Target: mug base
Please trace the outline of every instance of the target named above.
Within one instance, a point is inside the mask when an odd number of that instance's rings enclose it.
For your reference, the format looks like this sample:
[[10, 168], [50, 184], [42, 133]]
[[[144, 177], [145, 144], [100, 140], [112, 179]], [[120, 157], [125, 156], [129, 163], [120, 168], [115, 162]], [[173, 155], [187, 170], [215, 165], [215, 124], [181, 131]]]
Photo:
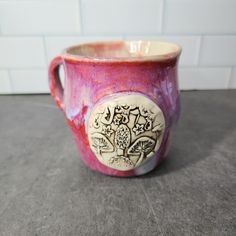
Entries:
[[[84, 164], [91, 170], [110, 177], [120, 177], [124, 178], [135, 177], [145, 175], [153, 171], [160, 166], [165, 159], [166, 158], [166, 154], [165, 156], [160, 158], [155, 157], [143, 166], [137, 168], [130, 171], [119, 171], [113, 170], [115, 171], [109, 171], [102, 169], [93, 168], [93, 166], [89, 165], [82, 159]], [[154, 163], [155, 161], [155, 165]]]

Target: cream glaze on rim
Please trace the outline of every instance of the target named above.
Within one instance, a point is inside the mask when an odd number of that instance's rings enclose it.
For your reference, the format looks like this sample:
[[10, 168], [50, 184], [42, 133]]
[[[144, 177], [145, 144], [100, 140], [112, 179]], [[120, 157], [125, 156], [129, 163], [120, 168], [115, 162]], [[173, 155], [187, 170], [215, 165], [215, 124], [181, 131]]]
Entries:
[[180, 46], [176, 44], [167, 42], [159, 41], [155, 41], [142, 40], [138, 41], [116, 41], [98, 42], [82, 44], [70, 47], [66, 49], [61, 53], [63, 58], [75, 61], [102, 62], [123, 62], [146, 61], [161, 61], [175, 58], [180, 56], [182, 50]]

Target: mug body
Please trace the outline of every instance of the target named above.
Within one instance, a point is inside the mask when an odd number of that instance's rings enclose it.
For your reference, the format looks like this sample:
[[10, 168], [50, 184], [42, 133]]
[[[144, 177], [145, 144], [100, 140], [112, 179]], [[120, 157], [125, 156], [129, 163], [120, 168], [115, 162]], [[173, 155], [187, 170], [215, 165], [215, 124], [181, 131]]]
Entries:
[[[58, 105], [63, 111], [74, 136], [80, 155], [85, 164], [94, 170], [108, 175], [119, 176], [135, 176], [144, 174], [155, 168], [164, 158], [167, 152], [172, 132], [180, 114], [180, 101], [177, 76], [178, 61], [181, 49], [177, 45], [168, 43], [144, 41], [132, 42], [112, 42], [88, 44], [72, 47], [64, 51], [62, 55], [54, 60], [51, 64], [49, 72], [51, 92]], [[62, 88], [57, 70], [62, 63], [65, 71], [65, 84]]]

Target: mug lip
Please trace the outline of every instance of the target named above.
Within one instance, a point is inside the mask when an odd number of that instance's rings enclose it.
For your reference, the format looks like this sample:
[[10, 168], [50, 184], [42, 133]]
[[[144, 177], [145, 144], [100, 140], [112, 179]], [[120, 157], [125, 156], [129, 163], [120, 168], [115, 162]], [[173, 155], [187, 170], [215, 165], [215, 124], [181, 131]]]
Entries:
[[[110, 41], [98, 41], [86, 43], [78, 44], [65, 48], [62, 52], [61, 56], [66, 60], [72, 61], [77, 62], [75, 61], [94, 62], [101, 62], [105, 63], [116, 62], [137, 62], [158, 61], [164, 61], [174, 59], [179, 57], [182, 51], [182, 47], [178, 44], [167, 41], [155, 40], [112, 40]], [[151, 55], [152, 56], [145, 55], [140, 57], [136, 56], [130, 57], [103, 57], [89, 56], [76, 54], [71, 54], [69, 51], [79, 47], [93, 46], [98, 45], [114, 44], [120, 45], [118, 44], [137, 43], [143, 43], [141, 42], [150, 43], [159, 43], [168, 45], [177, 48], [170, 53]]]

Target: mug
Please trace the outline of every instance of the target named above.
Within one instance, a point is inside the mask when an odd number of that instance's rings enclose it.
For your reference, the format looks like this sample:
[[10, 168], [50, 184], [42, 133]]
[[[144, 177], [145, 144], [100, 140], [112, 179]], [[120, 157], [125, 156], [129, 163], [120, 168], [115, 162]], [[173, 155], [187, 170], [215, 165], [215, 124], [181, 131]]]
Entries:
[[[154, 169], [163, 160], [167, 153], [174, 127], [179, 117], [180, 111], [180, 96], [178, 85], [177, 67], [181, 49], [178, 45], [172, 43], [156, 41], [113, 41], [109, 42], [88, 43], [70, 47], [64, 50], [61, 55], [52, 60], [49, 69], [49, 83], [51, 94], [64, 114], [74, 136], [80, 156], [86, 165], [93, 170], [112, 176], [135, 176], [144, 174]], [[59, 68], [62, 64], [65, 72], [65, 81], [63, 87], [59, 74]]]

